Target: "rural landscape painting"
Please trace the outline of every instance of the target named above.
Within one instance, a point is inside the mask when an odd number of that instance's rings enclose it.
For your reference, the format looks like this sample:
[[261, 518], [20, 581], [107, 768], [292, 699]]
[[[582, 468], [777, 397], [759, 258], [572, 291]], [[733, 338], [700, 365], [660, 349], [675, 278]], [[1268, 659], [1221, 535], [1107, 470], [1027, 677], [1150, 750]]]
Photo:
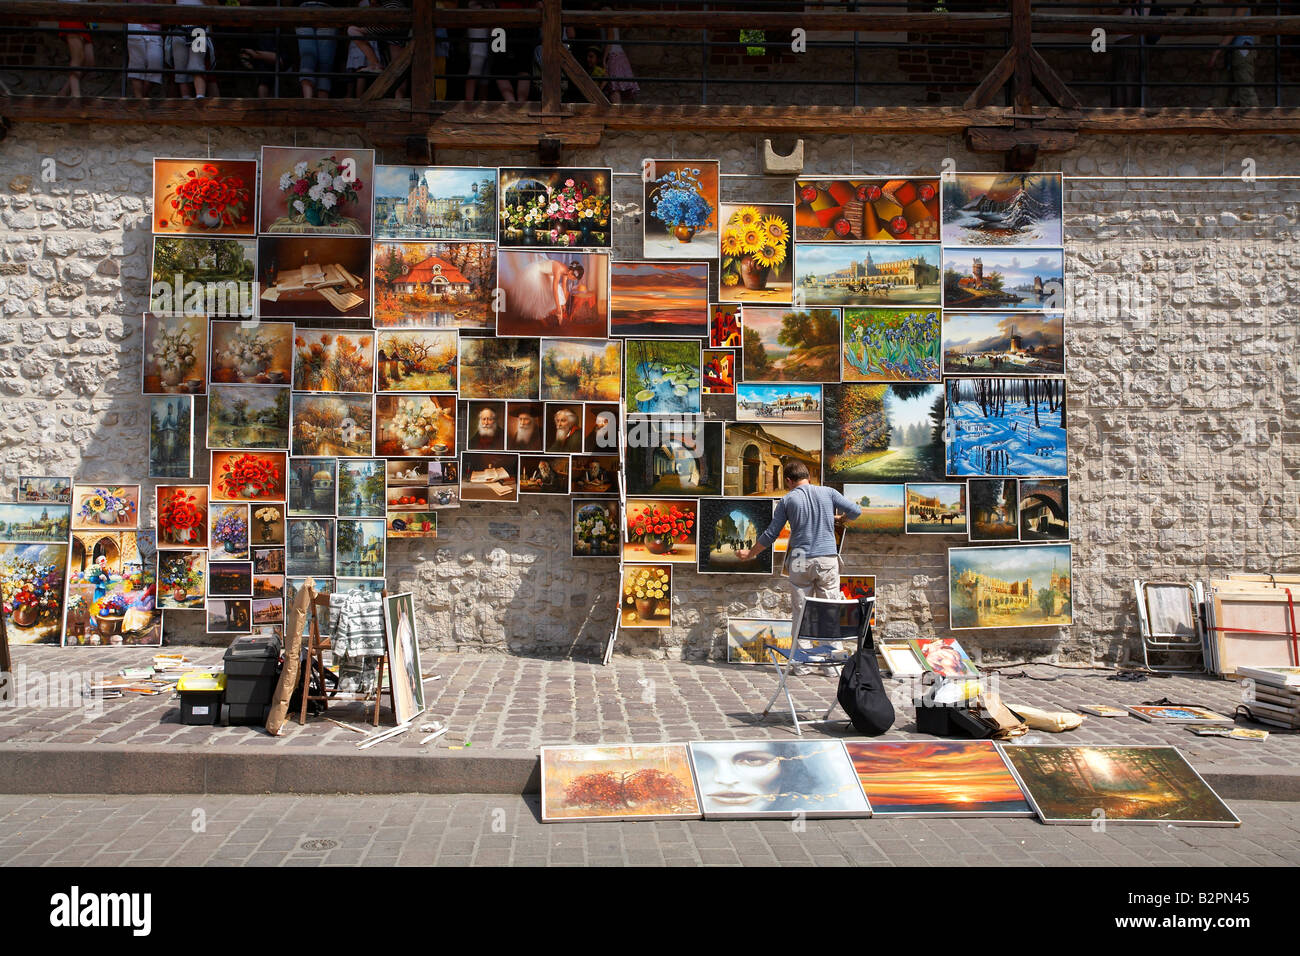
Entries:
[[975, 378], [949, 378], [946, 382], [946, 398], [951, 430], [947, 447], [947, 474], [955, 476], [1066, 477], [1067, 471], [1066, 416], [1066, 387], [1064, 378]]
[[787, 650], [792, 646], [792, 619], [761, 619], [727, 618], [728, 663], [743, 664], [770, 664], [770, 657], [766, 647], [773, 646]]
[[1064, 370], [1064, 313], [997, 312], [975, 313], [944, 311], [942, 323], [943, 360], [945, 374], [982, 374], [986, 375], [1061, 374]]
[[534, 338], [466, 338], [460, 340], [459, 374], [460, 378], [459, 398], [538, 399], [540, 368], [539, 341]]
[[605, 339], [544, 339], [540, 343], [541, 399], [545, 401], [592, 401], [619, 402], [622, 374], [622, 342]]
[[801, 311], [788, 308], [746, 308], [744, 312], [744, 344], [742, 356], [743, 377], [744, 381], [832, 383], [840, 381], [840, 313], [838, 309], [816, 309]]
[[458, 333], [453, 330], [382, 330], [376, 333], [376, 391], [389, 392], [455, 391], [458, 383], [458, 360], [459, 346]]
[[207, 447], [211, 449], [288, 449], [289, 443], [291, 390], [288, 386], [266, 387], [212, 384], [208, 390]]
[[825, 481], [864, 482], [934, 481], [944, 479], [944, 404], [943, 385], [909, 384], [888, 385], [848, 384], [825, 387]]
[[857, 550], [860, 545], [858, 538], [863, 535], [874, 534], [901, 535], [905, 533], [905, 484], [865, 483], [846, 483], [843, 487], [842, 494], [861, 508], [863, 512], [859, 517], [845, 521], [846, 534], [843, 548], [845, 552]]
[[953, 630], [1004, 627], [1064, 627], [1073, 624], [1071, 577], [1071, 546], [1067, 544], [1021, 545], [949, 549], [949, 586], [950, 626]]

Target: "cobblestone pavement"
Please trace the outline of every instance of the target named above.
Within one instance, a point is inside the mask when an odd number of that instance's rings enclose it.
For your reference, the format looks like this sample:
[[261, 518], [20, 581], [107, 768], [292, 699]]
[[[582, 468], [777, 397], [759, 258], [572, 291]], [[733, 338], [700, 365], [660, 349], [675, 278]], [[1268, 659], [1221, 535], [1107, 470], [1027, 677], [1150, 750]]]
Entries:
[[[474, 750], [532, 751], [544, 744], [644, 742], [789, 737], [793, 732], [787, 713], [778, 707], [766, 721], [757, 718], [776, 685], [771, 667], [652, 661], [617, 656], [610, 666], [494, 655], [429, 655], [423, 662], [426, 675], [441, 674], [441, 679], [425, 683], [428, 721], [441, 720], [452, 729], [436, 746], [472, 745]], [[283, 736], [271, 739], [259, 727], [183, 727], [176, 697], [167, 692], [154, 697], [128, 696], [104, 703], [101, 714], [82, 707], [0, 707], [0, 744], [124, 744], [144, 746], [203, 745], [345, 749], [353, 753], [359, 736], [327, 721], [289, 722]], [[1165, 698], [1179, 703], [1201, 703], [1231, 715], [1243, 692], [1235, 682], [1202, 677], [1154, 677], [1143, 683], [1109, 681], [1104, 670], [1079, 671], [1038, 665], [1003, 669], [999, 682], [1004, 700], [1049, 708], [1073, 708], [1083, 703], [1133, 704]], [[1300, 767], [1300, 737], [1275, 731], [1263, 742], [1194, 737], [1183, 727], [1158, 727], [1130, 717], [1106, 719], [1092, 717], [1077, 732], [1042, 736], [1053, 743], [1176, 744], [1201, 771]], [[115, 672], [123, 666], [149, 664], [155, 648], [52, 648], [15, 647], [15, 674], [33, 687], [36, 674], [67, 684], [70, 676]], [[790, 680], [797, 704], [820, 718], [835, 694], [836, 679], [811, 675]], [[933, 739], [916, 733], [911, 703], [898, 707], [898, 722], [885, 739]], [[167, 648], [185, 653], [200, 665], [220, 665], [221, 650], [212, 648]], [[418, 750], [419, 733], [378, 744], [369, 752]], [[360, 704], [330, 709], [333, 716], [370, 729]], [[846, 726], [842, 721], [806, 728], [813, 735], [842, 735]], [[888, 682], [903, 702], [911, 698], [903, 684]]]
[[[88, 866], [225, 865], [319, 866], [344, 865], [799, 865], [1230, 866], [1241, 865], [1294, 866], [1300, 863], [1300, 823], [1293, 804], [1238, 801], [1232, 806], [1244, 824], [1235, 829], [1111, 825], [1102, 833], [1087, 827], [1041, 825], [1032, 819], [892, 820], [883, 819], [809, 820], [802, 831], [786, 821], [669, 822], [541, 824], [537, 797], [474, 795], [414, 795], [377, 797], [316, 796], [132, 797], [0, 797], [0, 862], [12, 865]], [[206, 830], [193, 832], [200, 819]]]

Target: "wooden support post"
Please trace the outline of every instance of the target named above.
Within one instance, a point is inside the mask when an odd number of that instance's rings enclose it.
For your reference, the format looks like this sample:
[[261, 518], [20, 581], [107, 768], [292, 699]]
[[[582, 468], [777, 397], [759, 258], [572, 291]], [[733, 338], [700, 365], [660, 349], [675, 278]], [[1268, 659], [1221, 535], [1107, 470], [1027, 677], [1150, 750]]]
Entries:
[[561, 0], [543, 0], [542, 9], [542, 76], [541, 109], [542, 115], [560, 113], [561, 105], [562, 57], [564, 51], [563, 44], [563, 26], [561, 16]]
[[367, 102], [387, 96], [389, 92], [399, 85], [411, 68], [415, 44], [410, 42], [370, 84], [359, 98], [362, 102]]
[[435, 100], [434, 52], [435, 48], [434, 0], [414, 0], [413, 5], [411, 77], [411, 111], [430, 111]]
[[1013, 90], [1013, 105], [1016, 113], [1025, 114], [1032, 112], [1033, 73], [1032, 54], [1032, 37], [1031, 0], [1011, 0], [1012, 30], [1012, 49], [1014, 53]]

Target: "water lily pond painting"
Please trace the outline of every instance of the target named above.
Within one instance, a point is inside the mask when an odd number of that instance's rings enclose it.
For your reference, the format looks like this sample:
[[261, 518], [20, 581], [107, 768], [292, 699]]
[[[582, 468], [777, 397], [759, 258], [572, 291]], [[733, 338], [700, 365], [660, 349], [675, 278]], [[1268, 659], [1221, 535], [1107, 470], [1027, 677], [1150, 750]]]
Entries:
[[698, 414], [701, 410], [701, 348], [698, 341], [670, 340], [634, 340], [627, 340], [625, 358], [626, 408], [629, 413], [652, 414]]

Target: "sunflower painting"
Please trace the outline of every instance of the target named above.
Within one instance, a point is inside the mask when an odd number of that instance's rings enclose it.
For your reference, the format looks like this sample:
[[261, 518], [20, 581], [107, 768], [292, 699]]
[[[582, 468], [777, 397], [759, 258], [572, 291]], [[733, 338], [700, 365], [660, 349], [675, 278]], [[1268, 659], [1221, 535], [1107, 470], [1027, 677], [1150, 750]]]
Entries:
[[742, 204], [720, 203], [720, 217], [722, 222], [719, 302], [784, 303], [791, 301], [794, 271], [792, 233], [793, 206], [786, 204]]

